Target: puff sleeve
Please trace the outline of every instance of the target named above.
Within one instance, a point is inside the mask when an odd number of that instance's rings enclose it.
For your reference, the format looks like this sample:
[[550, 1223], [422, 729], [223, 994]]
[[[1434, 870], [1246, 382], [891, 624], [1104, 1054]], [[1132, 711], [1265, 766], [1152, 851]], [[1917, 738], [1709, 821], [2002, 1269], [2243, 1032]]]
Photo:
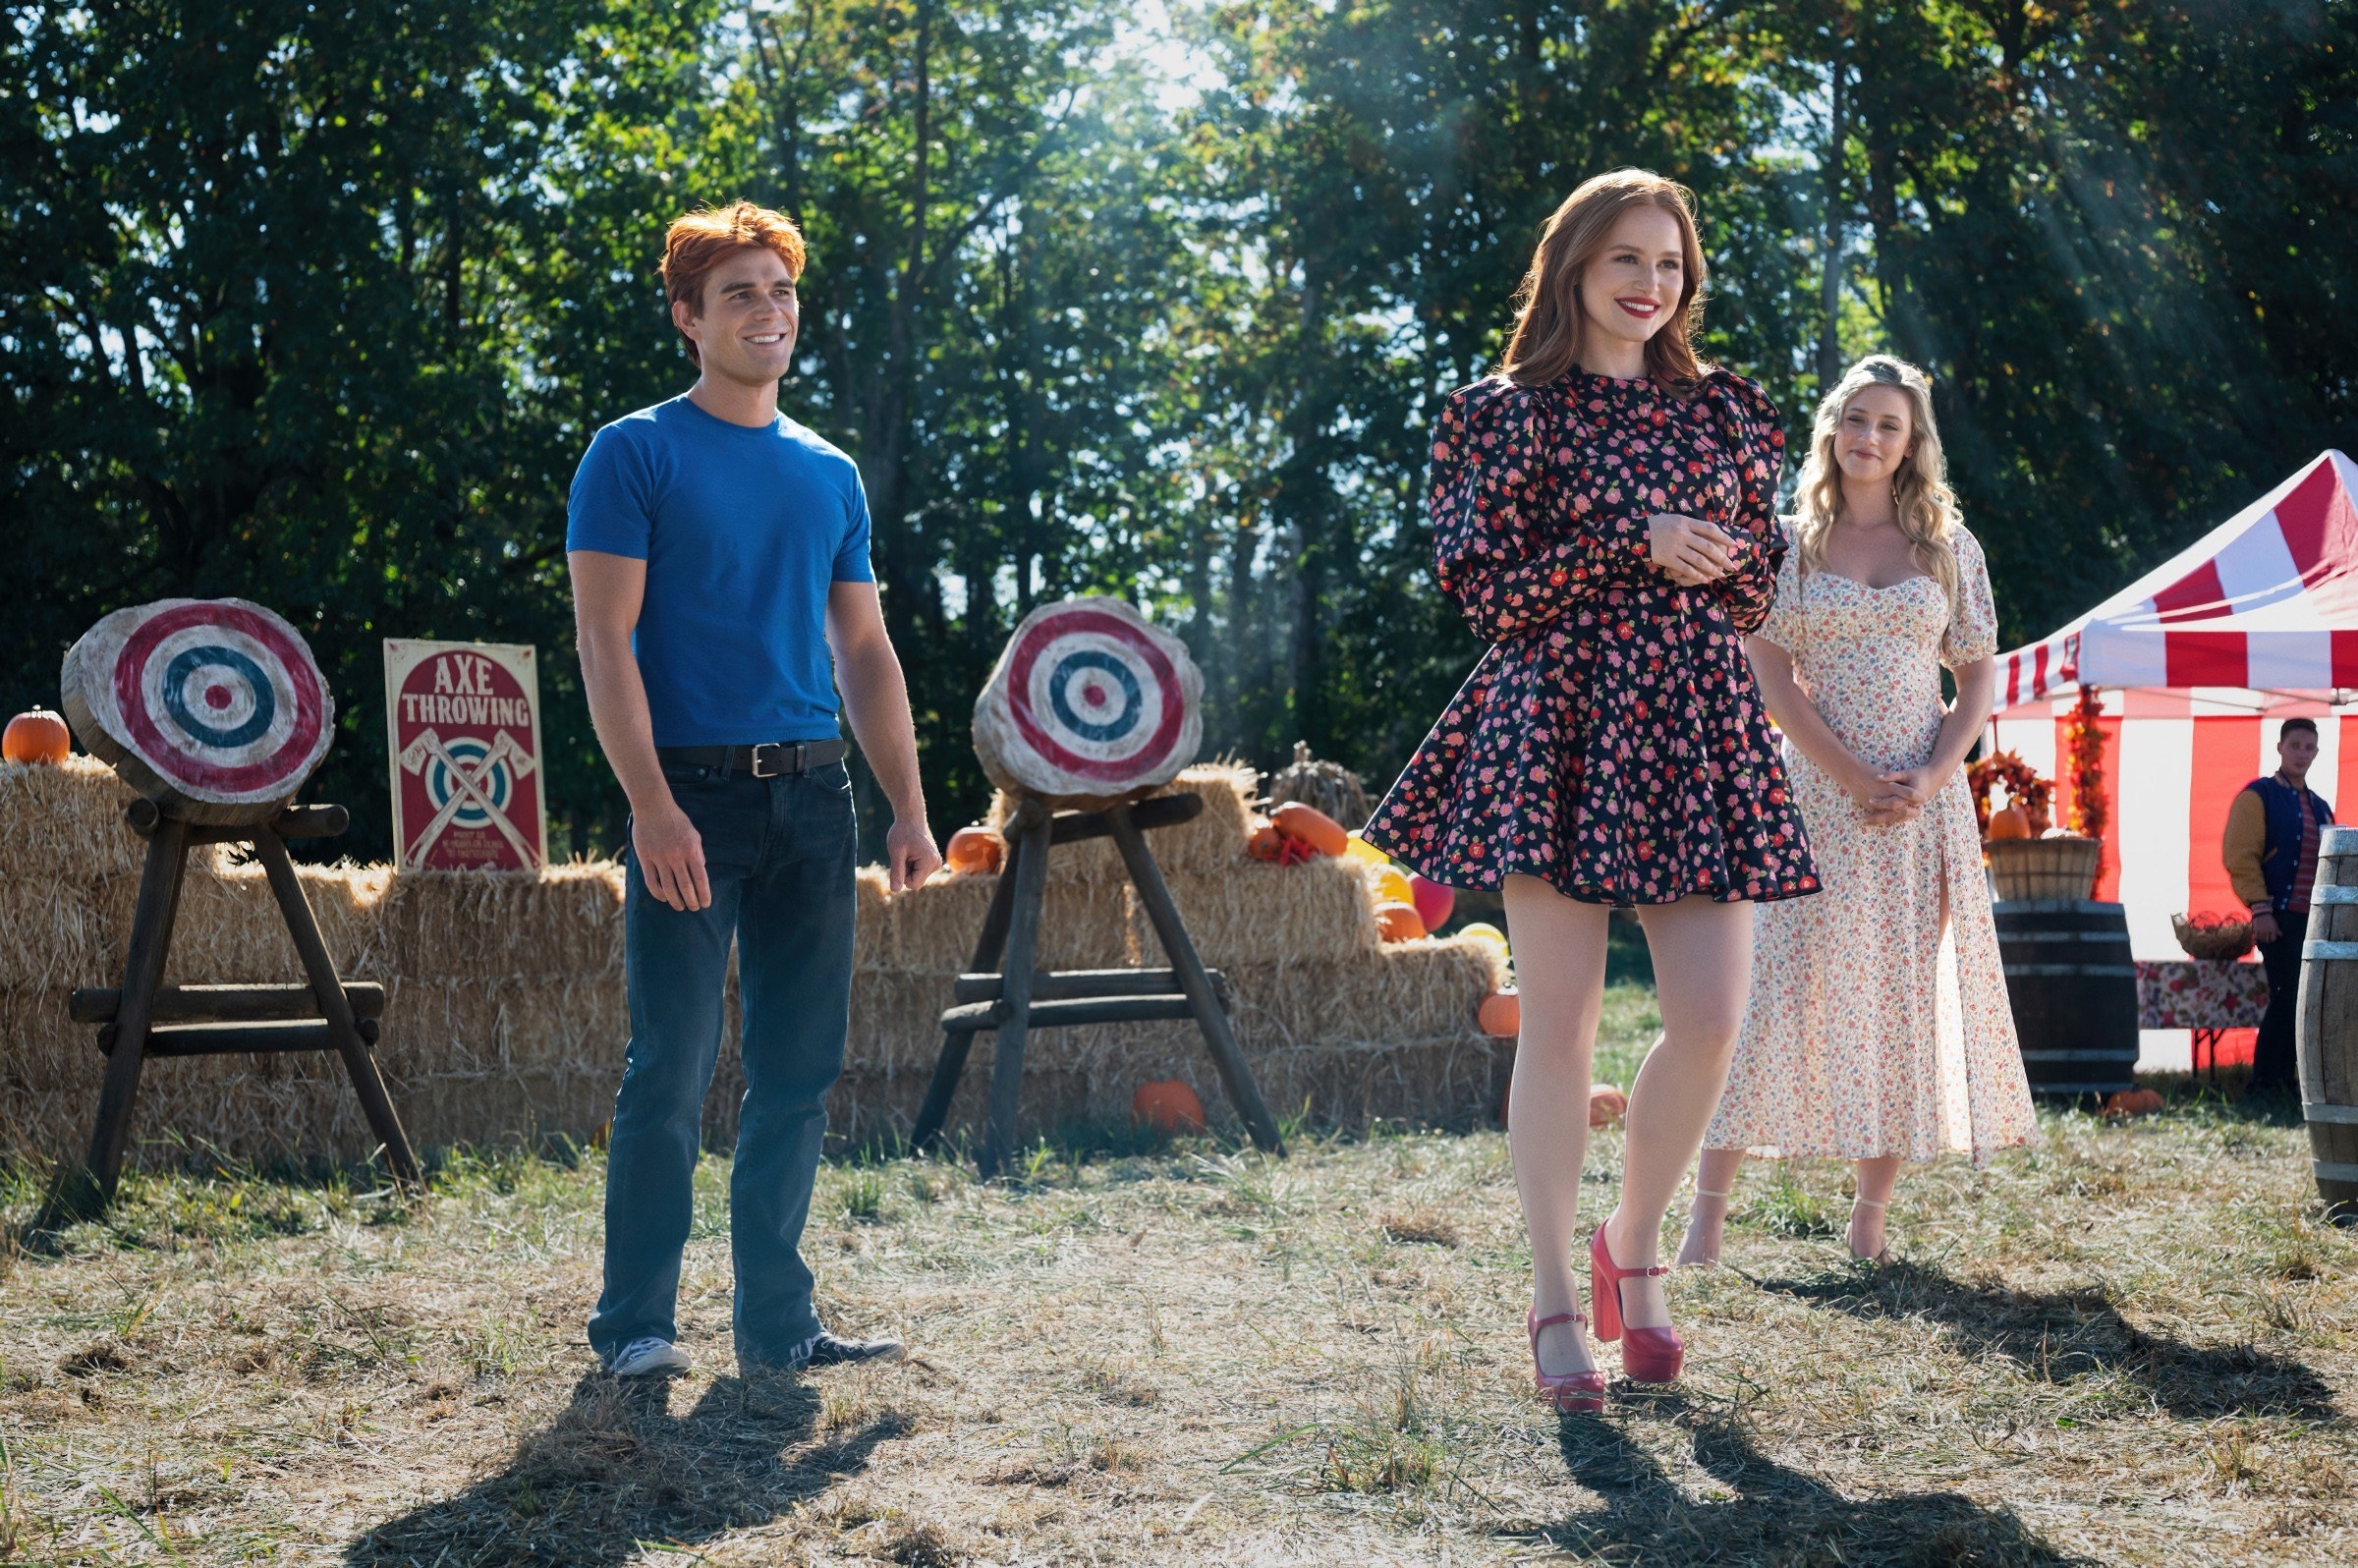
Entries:
[[1758, 384], [1722, 369], [1705, 378], [1701, 394], [1712, 403], [1738, 471], [1738, 493], [1723, 526], [1736, 539], [1734, 569], [1712, 588], [1721, 595], [1737, 634], [1748, 635], [1760, 628], [1770, 611], [1786, 550], [1785, 535], [1773, 513], [1781, 476], [1784, 436], [1781, 415]]
[[1495, 644], [1550, 624], [1574, 604], [1614, 583], [1626, 583], [1647, 561], [1647, 532], [1643, 516], [1588, 515], [1561, 523], [1555, 428], [1542, 400], [1511, 382], [1492, 380], [1464, 389], [1450, 398], [1434, 427], [1430, 502], [1437, 580], [1478, 634]]
[[1799, 553], [1788, 550], [1777, 569], [1770, 603], [1764, 617], [1751, 634], [1777, 646], [1791, 656], [1798, 658], [1806, 633], [1806, 601], [1800, 580]]
[[1961, 527], [1953, 532], [1952, 544], [1956, 558], [1957, 582], [1950, 623], [1944, 634], [1940, 655], [1941, 663], [1952, 669], [1992, 657], [1997, 650], [1997, 618], [1984, 554], [1977, 540]]

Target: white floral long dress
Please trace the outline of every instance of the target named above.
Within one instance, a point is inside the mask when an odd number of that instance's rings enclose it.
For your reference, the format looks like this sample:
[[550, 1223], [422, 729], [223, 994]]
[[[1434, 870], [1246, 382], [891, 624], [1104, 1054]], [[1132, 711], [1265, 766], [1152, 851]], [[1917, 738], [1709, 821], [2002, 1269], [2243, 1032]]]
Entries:
[[[2001, 969], [1971, 799], [1961, 769], [1913, 822], [1881, 828], [1787, 739], [1783, 755], [1825, 888], [1816, 898], [1755, 905], [1755, 955], [1749, 1003], [1727, 1087], [1706, 1138], [1707, 1147], [1852, 1160], [1892, 1155], [1920, 1161], [1957, 1150], [1983, 1164], [1996, 1148], [2026, 1141], [2036, 1125]], [[1860, 758], [1885, 771], [1927, 762], [1943, 719], [1940, 671], [1993, 654], [1997, 620], [1979, 543], [1959, 529], [1954, 538], [1961, 586], [1953, 615], [1937, 582], [1921, 576], [1879, 589], [1823, 571], [1800, 577], [1797, 550], [1784, 559], [1771, 613], [1756, 635], [1792, 654], [1801, 684], [1832, 730]]]

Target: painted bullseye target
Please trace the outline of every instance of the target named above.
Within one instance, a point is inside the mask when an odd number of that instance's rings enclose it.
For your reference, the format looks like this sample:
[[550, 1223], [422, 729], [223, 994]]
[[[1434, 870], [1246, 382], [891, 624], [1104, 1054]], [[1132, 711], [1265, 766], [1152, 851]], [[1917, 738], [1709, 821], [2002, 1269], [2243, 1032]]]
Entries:
[[65, 712], [84, 745], [145, 794], [177, 803], [192, 821], [225, 822], [256, 821], [272, 813], [318, 764], [332, 740], [333, 700], [302, 637], [278, 615], [249, 601], [178, 599], [119, 610], [99, 621], [69, 652], [60, 675]]
[[1041, 607], [1018, 628], [978, 703], [975, 724], [978, 753], [990, 776], [1003, 787], [1070, 804], [1111, 800], [1166, 782], [1192, 759], [1201, 743], [1201, 675], [1181, 642], [1153, 628], [1126, 603], [1092, 596]]

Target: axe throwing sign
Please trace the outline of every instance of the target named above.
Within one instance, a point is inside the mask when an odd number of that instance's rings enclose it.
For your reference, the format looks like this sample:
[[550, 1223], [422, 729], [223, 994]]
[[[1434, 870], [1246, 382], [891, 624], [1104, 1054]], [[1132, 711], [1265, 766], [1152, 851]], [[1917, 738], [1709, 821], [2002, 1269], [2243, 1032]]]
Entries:
[[394, 834], [402, 869], [538, 868], [546, 857], [535, 654], [530, 645], [388, 640], [384, 642]]

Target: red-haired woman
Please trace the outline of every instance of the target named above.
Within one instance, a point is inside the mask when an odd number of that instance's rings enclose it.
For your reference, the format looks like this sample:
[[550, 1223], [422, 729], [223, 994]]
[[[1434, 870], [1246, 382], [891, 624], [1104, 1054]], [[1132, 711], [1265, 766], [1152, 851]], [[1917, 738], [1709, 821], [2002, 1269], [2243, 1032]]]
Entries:
[[1817, 874], [1740, 642], [1767, 614], [1783, 547], [1772, 515], [1782, 442], [1778, 413], [1752, 382], [1699, 364], [1690, 341], [1706, 272], [1687, 192], [1653, 173], [1626, 169], [1586, 181], [1550, 217], [1518, 298], [1519, 317], [1499, 372], [1450, 398], [1433, 436], [1432, 500], [1438, 581], [1491, 646], [1367, 826], [1368, 839], [1438, 882], [1502, 890], [1522, 993], [1522, 1027], [1511, 1089], [1510, 1145], [1533, 1253], [1536, 1300], [1527, 1322], [1539, 1388], [1561, 1410], [1599, 1409], [1604, 1385], [1588, 1346], [1571, 1263], [1610, 908], [1637, 906], [1653, 953], [1665, 1035], [1632, 1087], [1619, 1205], [1589, 1238], [1593, 1321], [1600, 1340], [1621, 1339], [1624, 1372], [1645, 1382], [1674, 1379], [1684, 1357], [1660, 1291], [1660, 1223], [1714, 1109], [1747, 995], [1753, 903], [1814, 893]]

